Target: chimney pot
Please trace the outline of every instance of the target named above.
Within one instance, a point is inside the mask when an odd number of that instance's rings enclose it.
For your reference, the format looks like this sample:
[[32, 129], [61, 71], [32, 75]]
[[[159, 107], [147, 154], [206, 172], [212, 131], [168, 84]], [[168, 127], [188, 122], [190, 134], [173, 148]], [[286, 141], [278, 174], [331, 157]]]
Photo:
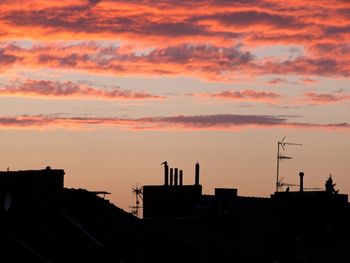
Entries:
[[302, 172], [299, 173], [300, 181], [300, 192], [303, 192], [303, 181], [304, 173]]
[[178, 168], [175, 168], [174, 179], [174, 185], [177, 186], [178, 184]]
[[179, 185], [182, 186], [183, 184], [183, 170], [180, 170], [179, 173]]
[[168, 162], [164, 162], [164, 185], [169, 185], [169, 167], [167, 163]]
[[173, 184], [173, 168], [170, 168], [170, 186], [174, 185]]
[[195, 166], [195, 185], [199, 185], [199, 180], [200, 170], [200, 166], [198, 162], [197, 162]]

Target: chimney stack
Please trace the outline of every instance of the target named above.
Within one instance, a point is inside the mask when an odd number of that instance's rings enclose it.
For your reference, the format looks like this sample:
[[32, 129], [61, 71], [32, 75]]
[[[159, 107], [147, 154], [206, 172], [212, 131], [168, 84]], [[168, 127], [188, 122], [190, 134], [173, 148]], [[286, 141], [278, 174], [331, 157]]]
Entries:
[[195, 185], [199, 185], [199, 179], [200, 167], [198, 161], [195, 166]]
[[178, 184], [178, 168], [175, 168], [174, 181], [174, 185], [177, 186]]
[[164, 164], [164, 185], [167, 185], [165, 186], [169, 185], [169, 167], [166, 161], [162, 164]]
[[183, 170], [180, 170], [179, 173], [179, 185], [182, 186], [183, 184]]
[[300, 179], [300, 192], [303, 192], [303, 181], [304, 173], [302, 172], [299, 173]]
[[170, 186], [174, 185], [173, 184], [173, 168], [170, 168]]

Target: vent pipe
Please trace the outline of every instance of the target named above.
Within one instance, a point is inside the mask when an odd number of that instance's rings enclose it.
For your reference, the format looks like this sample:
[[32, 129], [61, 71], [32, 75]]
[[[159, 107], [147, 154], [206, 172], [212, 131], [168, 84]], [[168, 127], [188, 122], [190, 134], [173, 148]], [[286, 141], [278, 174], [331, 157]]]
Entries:
[[303, 192], [303, 181], [304, 173], [302, 172], [299, 173], [300, 179], [300, 192]]
[[173, 184], [173, 168], [170, 168], [170, 186], [174, 185]]
[[180, 170], [179, 173], [179, 185], [182, 186], [183, 184], [183, 170]]
[[177, 186], [178, 184], [178, 168], [175, 168], [174, 179], [174, 185]]
[[164, 185], [167, 185], [165, 186], [169, 185], [169, 167], [166, 161], [164, 163], [163, 161], [164, 169]]
[[200, 167], [199, 163], [197, 162], [195, 166], [195, 185], [199, 185], [199, 181]]

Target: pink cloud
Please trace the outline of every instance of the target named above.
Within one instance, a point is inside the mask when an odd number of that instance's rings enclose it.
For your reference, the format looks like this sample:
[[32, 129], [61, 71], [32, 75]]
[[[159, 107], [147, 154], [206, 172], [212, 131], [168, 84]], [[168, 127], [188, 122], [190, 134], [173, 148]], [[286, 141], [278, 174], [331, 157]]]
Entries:
[[284, 79], [282, 78], [275, 78], [270, 80], [266, 83], [270, 84], [274, 84], [272, 85], [277, 84], [286, 83], [288, 82]]
[[277, 101], [281, 96], [280, 94], [274, 92], [264, 91], [257, 91], [249, 89], [245, 89], [247, 90], [237, 91], [224, 91], [217, 93], [203, 93], [193, 94], [196, 96], [207, 98], [213, 98], [229, 100], [234, 101], [248, 101], [259, 102], [276, 103]]
[[165, 99], [161, 96], [158, 96], [143, 92], [136, 92], [128, 90], [124, 90], [119, 88], [103, 89], [75, 83], [68, 81], [64, 82], [45, 80], [36, 80], [28, 79], [21, 83], [14, 83], [3, 88], [0, 88], [0, 96], [17, 96], [24, 97], [47, 98], [82, 98], [91, 99], [114, 100], [135, 100], [158, 99]]
[[350, 77], [350, 64], [348, 58], [344, 57], [343, 59], [332, 58], [298, 57], [294, 59], [289, 59], [280, 61], [271, 59], [263, 61], [259, 61], [256, 63], [257, 67], [256, 72], [261, 75], [268, 74], [278, 74], [285, 75], [292, 74], [312, 76], [339, 76]]
[[309, 92], [305, 92], [304, 95], [303, 101], [307, 102], [305, 103], [316, 104], [324, 104], [339, 103], [347, 101], [350, 101], [350, 94], [344, 93], [337, 93], [339, 92], [332, 93], [323, 93]]
[[232, 131], [251, 128], [277, 128], [298, 129], [339, 130], [350, 130], [350, 123], [312, 123], [294, 122], [290, 121], [292, 117], [284, 116], [256, 115], [219, 114], [217, 114], [219, 115], [206, 115], [184, 116], [183, 115], [163, 117], [146, 117], [130, 119], [131, 118], [71, 117], [64, 117], [44, 115], [28, 116], [30, 115], [14, 116], [8, 116], [0, 117], [0, 129], [55, 129], [59, 128], [68, 129], [84, 129], [96, 127], [115, 127], [120, 129], [135, 130], [149, 130], [168, 131], [177, 130], [182, 131], [223, 130]]
[[314, 84], [318, 82], [319, 81], [309, 78], [303, 78], [299, 80], [299, 83], [306, 85]]

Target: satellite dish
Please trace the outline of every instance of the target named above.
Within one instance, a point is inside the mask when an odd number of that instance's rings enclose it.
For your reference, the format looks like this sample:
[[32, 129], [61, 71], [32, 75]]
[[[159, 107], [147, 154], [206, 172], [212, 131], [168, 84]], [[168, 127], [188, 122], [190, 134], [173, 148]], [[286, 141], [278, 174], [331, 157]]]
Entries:
[[12, 196], [10, 192], [8, 192], [5, 197], [4, 200], [4, 209], [6, 213], [11, 207], [12, 203]]

